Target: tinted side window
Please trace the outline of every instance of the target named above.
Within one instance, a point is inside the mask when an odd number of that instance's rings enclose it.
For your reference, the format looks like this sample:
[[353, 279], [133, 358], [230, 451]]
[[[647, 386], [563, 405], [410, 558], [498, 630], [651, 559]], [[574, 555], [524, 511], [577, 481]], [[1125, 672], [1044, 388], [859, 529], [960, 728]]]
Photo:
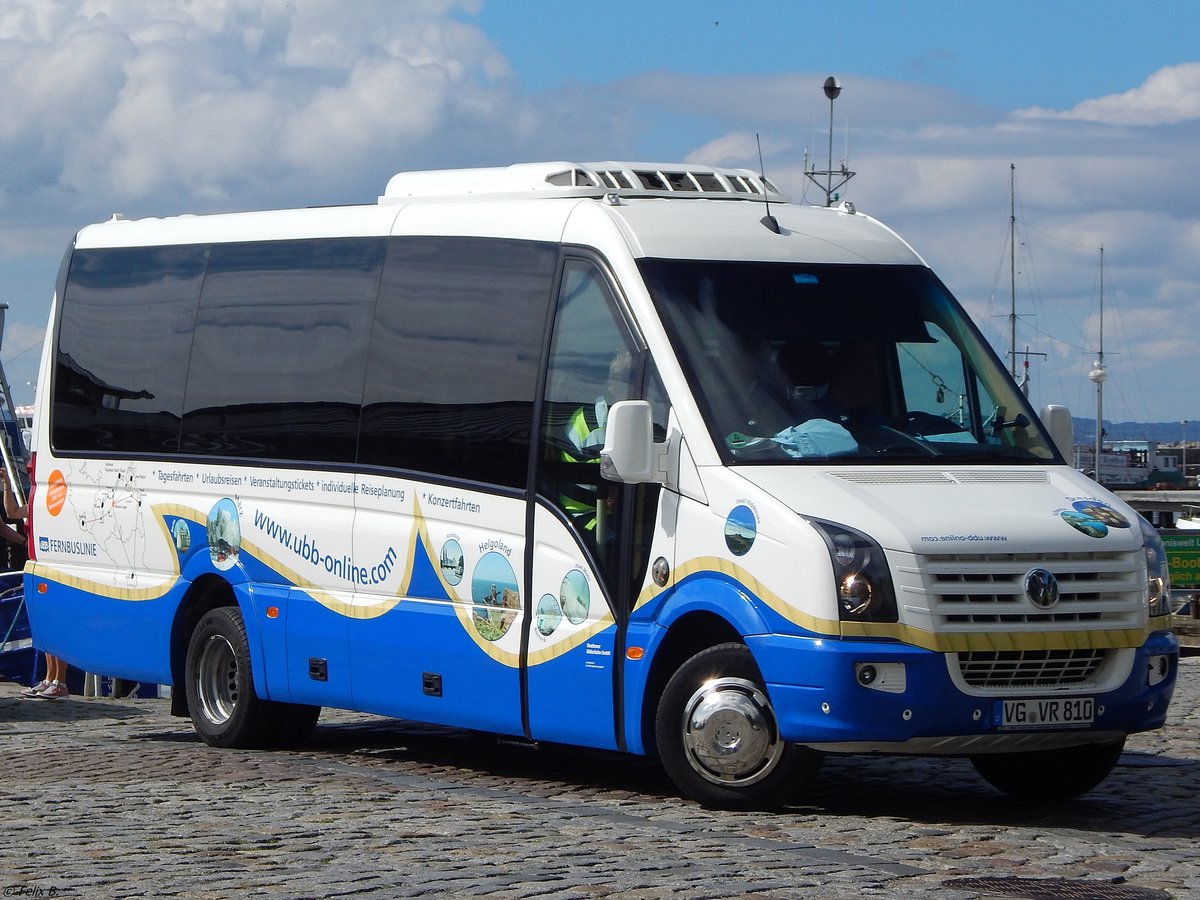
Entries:
[[600, 478], [600, 451], [604, 444], [609, 406], [616, 402], [636, 397], [637, 349], [620, 312], [605, 274], [592, 262], [570, 259], [565, 267], [552, 340], [542, 418], [538, 488], [542, 495], [558, 504], [593, 551], [604, 574], [615, 580], [619, 565], [621, 522], [621, 486]]
[[176, 247], [88, 250], [74, 252], [61, 304], [54, 385], [51, 441], [56, 450], [167, 453], [176, 451], [193, 322], [205, 267], [206, 247]]
[[555, 246], [488, 238], [395, 238], [390, 249], [374, 325], [365, 393], [359, 462], [408, 469], [517, 487], [525, 485], [533, 408], [545, 321], [558, 252]]
[[197, 316], [182, 428], [181, 451], [186, 453], [350, 463], [354, 456], [370, 319], [386, 245], [384, 239], [339, 239], [214, 245]]

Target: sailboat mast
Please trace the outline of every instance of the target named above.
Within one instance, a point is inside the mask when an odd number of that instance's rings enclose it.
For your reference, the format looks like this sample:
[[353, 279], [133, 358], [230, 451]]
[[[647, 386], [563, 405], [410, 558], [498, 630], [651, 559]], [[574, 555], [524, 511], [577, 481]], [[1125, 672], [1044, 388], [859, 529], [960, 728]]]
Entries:
[[1104, 345], [1104, 249], [1102, 245], [1099, 249], [1100, 270], [1099, 275], [1099, 356], [1101, 365], [1103, 365]]
[[1099, 309], [1100, 313], [1099, 332], [1099, 348], [1097, 358], [1093, 370], [1089, 373], [1089, 377], [1096, 385], [1096, 421], [1094, 455], [1094, 477], [1097, 482], [1101, 482], [1101, 459], [1103, 430], [1102, 426], [1103, 416], [1103, 384], [1107, 376], [1104, 359], [1103, 326], [1104, 264], [1104, 249], [1101, 245], [1100, 252]]
[[[1106, 369], [1104, 357], [1104, 249], [1102, 245], [1099, 250], [1100, 269], [1099, 276], [1099, 336], [1098, 367], [1106, 377]], [[1099, 473], [1099, 461], [1103, 443], [1103, 408], [1102, 403], [1103, 385], [1105, 378], [1101, 378], [1097, 383], [1097, 414], [1096, 437], [1097, 469]]]
[[1010, 285], [1011, 297], [1009, 323], [1010, 327], [1010, 370], [1012, 377], [1016, 379], [1016, 320], [1015, 256], [1016, 250], [1015, 225], [1015, 164], [1010, 163]]

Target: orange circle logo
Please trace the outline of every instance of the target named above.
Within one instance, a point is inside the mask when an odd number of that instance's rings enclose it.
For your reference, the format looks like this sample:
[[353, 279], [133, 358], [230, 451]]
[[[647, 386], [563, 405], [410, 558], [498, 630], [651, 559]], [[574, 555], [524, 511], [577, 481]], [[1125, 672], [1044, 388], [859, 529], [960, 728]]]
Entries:
[[64, 506], [67, 494], [67, 485], [63, 474], [60, 470], [56, 469], [49, 474], [46, 493], [46, 508], [51, 516], [58, 516]]

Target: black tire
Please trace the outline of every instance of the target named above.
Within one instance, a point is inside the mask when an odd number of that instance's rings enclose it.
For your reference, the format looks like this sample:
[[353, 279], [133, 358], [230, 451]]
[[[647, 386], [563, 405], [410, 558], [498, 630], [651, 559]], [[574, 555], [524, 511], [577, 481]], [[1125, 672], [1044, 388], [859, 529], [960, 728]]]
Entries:
[[670, 678], [658, 704], [655, 730], [660, 760], [673, 782], [684, 796], [710, 808], [737, 810], [766, 810], [780, 808], [794, 798], [820, 768], [822, 755], [810, 749], [796, 746], [780, 738], [775, 716], [757, 667], [748, 648], [738, 642], [713, 646], [688, 659]]
[[242, 617], [237, 607], [219, 607], [208, 612], [198, 622], [189, 641], [185, 672], [185, 686], [191, 718], [198, 735], [210, 746], [229, 748], [258, 748], [272, 746], [291, 746], [301, 743], [310, 736], [319, 716], [321, 708], [267, 701], [259, 698], [254, 690], [248, 642]]
[[1115, 742], [1083, 745], [1044, 751], [972, 755], [971, 762], [981, 776], [1000, 791], [1021, 799], [1055, 801], [1071, 799], [1087, 792], [1104, 781], [1119, 760], [1126, 740], [1122, 738]]

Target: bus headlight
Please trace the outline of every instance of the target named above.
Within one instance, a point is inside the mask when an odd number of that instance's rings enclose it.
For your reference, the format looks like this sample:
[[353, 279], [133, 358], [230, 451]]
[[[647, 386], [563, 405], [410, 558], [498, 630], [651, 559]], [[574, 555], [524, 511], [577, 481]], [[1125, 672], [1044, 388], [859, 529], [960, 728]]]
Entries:
[[829, 550], [835, 577], [839, 617], [842, 621], [897, 622], [898, 616], [894, 590], [882, 548], [865, 534], [839, 524], [818, 520], [808, 520], [822, 536]]
[[1138, 515], [1138, 521], [1141, 528], [1144, 543], [1143, 547], [1147, 566], [1147, 600], [1149, 616], [1154, 617], [1165, 616], [1171, 614], [1170, 587], [1167, 558], [1164, 545], [1157, 532], [1144, 517]]

